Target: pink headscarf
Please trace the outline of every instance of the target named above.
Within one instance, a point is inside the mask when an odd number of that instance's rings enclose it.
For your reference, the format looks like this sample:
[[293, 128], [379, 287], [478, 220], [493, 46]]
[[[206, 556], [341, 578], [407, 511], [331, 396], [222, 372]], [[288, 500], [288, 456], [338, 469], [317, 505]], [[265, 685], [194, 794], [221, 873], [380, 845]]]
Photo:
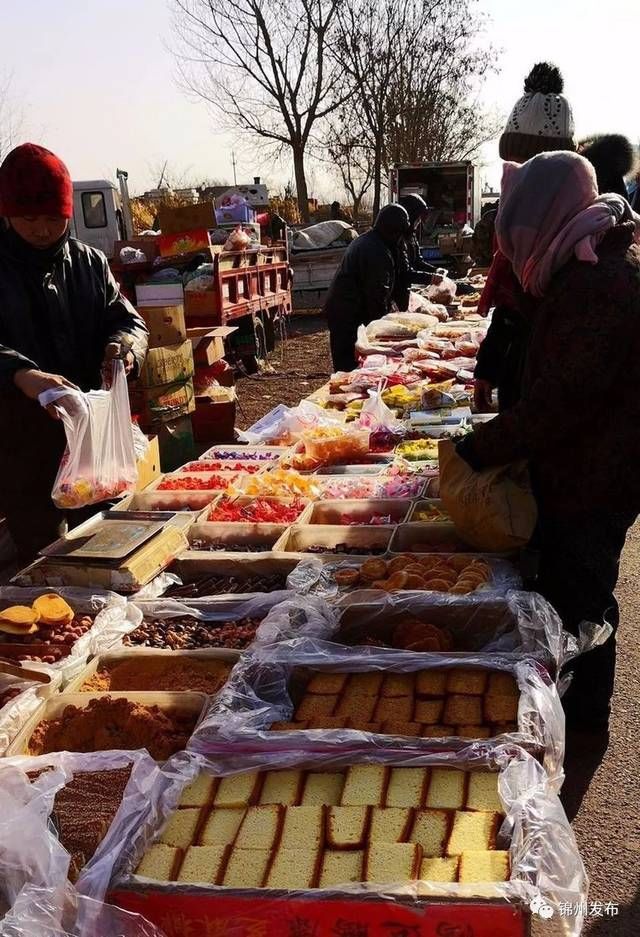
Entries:
[[599, 197], [595, 170], [587, 160], [575, 152], [541, 153], [522, 165], [508, 162], [504, 164], [500, 204], [496, 222], [496, 234], [500, 251], [510, 260], [516, 275], [525, 291], [540, 298], [544, 294], [554, 274], [573, 257], [587, 263], [598, 264], [595, 248], [607, 231], [623, 220], [632, 218], [632, 213], [626, 201], [619, 195], [606, 195]]

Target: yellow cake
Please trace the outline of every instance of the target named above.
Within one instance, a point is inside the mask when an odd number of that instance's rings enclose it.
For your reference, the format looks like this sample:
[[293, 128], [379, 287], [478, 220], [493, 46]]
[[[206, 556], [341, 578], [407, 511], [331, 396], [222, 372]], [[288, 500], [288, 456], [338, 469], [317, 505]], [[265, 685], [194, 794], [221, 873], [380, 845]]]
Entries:
[[299, 802], [303, 773], [299, 770], [279, 770], [275, 771], [268, 771], [265, 776], [259, 802], [261, 804], [275, 804], [292, 805]]
[[459, 858], [453, 857], [435, 858], [424, 858], [420, 870], [420, 878], [425, 881], [448, 883], [457, 882]]
[[317, 805], [308, 805], [304, 806], [290, 806], [286, 809], [279, 848], [286, 849], [318, 849], [323, 845], [325, 829], [325, 810], [323, 806]]
[[491, 811], [501, 813], [505, 811], [498, 792], [498, 773], [488, 771], [474, 770], [469, 773], [469, 780], [466, 809], [471, 810]]
[[204, 845], [221, 846], [232, 844], [245, 814], [245, 808], [213, 808], [206, 821], [200, 837], [201, 841]]
[[158, 843], [150, 846], [143, 857], [136, 870], [137, 875], [152, 879], [159, 881], [173, 881], [173, 873], [179, 853], [178, 849], [164, 844]]
[[466, 773], [455, 768], [435, 767], [431, 771], [430, 781], [426, 801], [426, 807], [454, 809], [461, 809], [465, 799]]
[[373, 807], [372, 812], [368, 838], [368, 842], [390, 843], [403, 842], [407, 839], [408, 831], [411, 821], [411, 812], [408, 808], [400, 807]]
[[448, 671], [448, 677], [446, 687], [447, 694], [476, 695], [482, 695], [485, 691], [487, 684], [487, 672], [483, 670], [470, 668], [466, 669], [462, 668], [455, 668]]
[[248, 808], [236, 838], [235, 849], [250, 850], [254, 849], [261, 850], [272, 849], [280, 824], [281, 815], [284, 808], [279, 805], [271, 804], [256, 806]]
[[318, 884], [320, 888], [327, 888], [333, 886], [347, 884], [351, 882], [361, 882], [363, 878], [363, 872], [364, 852], [359, 850], [344, 850], [338, 851], [326, 850], [323, 855]]
[[450, 835], [446, 850], [448, 856], [459, 855], [466, 851], [483, 851], [492, 849], [495, 843], [495, 838], [499, 822], [499, 815], [493, 812], [481, 811], [456, 811], [454, 818]]
[[336, 805], [340, 804], [344, 783], [344, 777], [342, 773], [319, 772], [307, 774], [301, 801], [302, 805]]
[[229, 857], [222, 882], [223, 886], [242, 888], [258, 888], [262, 886], [271, 854], [270, 849], [242, 849], [234, 848]]
[[359, 848], [364, 846], [369, 817], [369, 807], [360, 805], [352, 805], [348, 806], [336, 806], [327, 808], [326, 823], [326, 835], [327, 845], [332, 848]]
[[190, 845], [194, 839], [196, 829], [200, 816], [200, 808], [185, 808], [176, 811], [170, 818], [161, 834], [159, 838], [159, 842], [170, 846], [184, 848]]
[[213, 794], [215, 786], [215, 778], [205, 772], [201, 772], [183, 791], [179, 804], [180, 807], [199, 807], [209, 803], [213, 798]]
[[432, 725], [439, 724], [442, 719], [444, 707], [444, 700], [440, 699], [417, 699], [415, 705], [414, 720], [419, 723]]
[[468, 883], [475, 882], [504, 882], [509, 880], [510, 872], [509, 853], [505, 851], [470, 851], [462, 852], [459, 865], [459, 881]]
[[450, 816], [445, 810], [435, 809], [416, 810], [413, 826], [408, 840], [421, 845], [424, 857], [443, 857], [449, 832]]
[[382, 765], [354, 765], [347, 769], [341, 802], [344, 805], [380, 805], [384, 802], [387, 780], [387, 768]]
[[367, 849], [365, 859], [364, 880], [368, 882], [383, 883], [401, 883], [413, 880], [417, 877], [421, 861], [421, 849], [417, 844], [409, 843], [374, 843]]
[[307, 889], [315, 886], [318, 871], [319, 849], [284, 849], [280, 847], [277, 851], [269, 872], [266, 883], [267, 887], [277, 889]]
[[386, 806], [391, 807], [419, 807], [423, 804], [428, 778], [428, 768], [395, 767], [391, 768], [386, 797]]
[[435, 697], [441, 697], [445, 696], [448, 672], [445, 670], [428, 670], [418, 672], [416, 676], [416, 692], [418, 696]]
[[313, 674], [306, 686], [306, 694], [331, 695], [339, 695], [346, 684], [348, 675], [344, 673], [317, 672]]
[[251, 804], [255, 798], [255, 793], [259, 780], [259, 775], [257, 771], [253, 771], [222, 778], [219, 783], [214, 802], [215, 806], [232, 807], [242, 807]]
[[177, 880], [178, 882], [194, 883], [215, 884], [221, 871], [226, 850], [226, 846], [191, 846], [187, 849]]

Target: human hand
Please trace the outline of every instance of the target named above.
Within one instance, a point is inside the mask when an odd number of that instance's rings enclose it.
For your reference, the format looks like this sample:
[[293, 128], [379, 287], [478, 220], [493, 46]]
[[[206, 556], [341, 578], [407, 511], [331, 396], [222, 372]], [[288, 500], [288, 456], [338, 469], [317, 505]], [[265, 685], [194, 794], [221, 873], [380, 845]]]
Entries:
[[[14, 376], [14, 385], [30, 399], [37, 400], [42, 393], [49, 390], [55, 390], [66, 387], [72, 390], [80, 390], [77, 386], [62, 376], [27, 368], [17, 371]], [[46, 409], [50, 416], [56, 420], [60, 419], [60, 415], [55, 404], [49, 404]]]
[[123, 343], [115, 342], [111, 342], [106, 347], [102, 367], [103, 386], [108, 389], [111, 385], [112, 381], [112, 365], [114, 360], [121, 359], [124, 365], [126, 375], [129, 375], [135, 364], [135, 358], [131, 350], [123, 354]]
[[493, 390], [492, 385], [487, 380], [477, 379], [474, 382], [474, 404], [476, 412], [481, 413], [486, 413], [493, 412], [492, 392]]

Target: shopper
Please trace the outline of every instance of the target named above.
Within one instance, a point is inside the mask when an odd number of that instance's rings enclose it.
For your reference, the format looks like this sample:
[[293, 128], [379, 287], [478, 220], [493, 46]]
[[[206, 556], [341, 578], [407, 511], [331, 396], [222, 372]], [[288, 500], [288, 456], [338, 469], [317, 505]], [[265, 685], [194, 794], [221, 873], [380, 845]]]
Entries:
[[630, 141], [625, 136], [618, 134], [598, 135], [582, 141], [578, 144], [578, 152], [590, 161], [596, 170], [598, 188], [600, 193], [616, 193], [627, 199], [629, 195], [625, 179], [634, 169], [635, 155], [634, 149]]
[[386, 315], [390, 311], [398, 263], [398, 247], [400, 239], [410, 232], [409, 217], [405, 209], [394, 203], [381, 209], [371, 230], [355, 239], [346, 250], [343, 259], [330, 287], [323, 307], [328, 320], [333, 367], [337, 371], [350, 371], [357, 366], [355, 347], [358, 327]]
[[[101, 387], [102, 371], [113, 358], [124, 354], [127, 371], [135, 372], [143, 360], [148, 343], [144, 322], [121, 294], [102, 253], [70, 237], [70, 222], [73, 212], [73, 186], [67, 168], [57, 156], [42, 147], [28, 143], [11, 150], [0, 167], [0, 425], [3, 441], [0, 457], [0, 508], [22, 557], [29, 558], [57, 536], [63, 515], [53, 506], [51, 491], [66, 444], [62, 423], [40, 406], [37, 396], [50, 388], [77, 387], [85, 391]], [[131, 351], [122, 348], [124, 338]]]
[[[478, 311], [485, 316], [494, 307], [491, 323], [477, 357], [474, 394], [476, 410], [486, 412], [492, 409], [492, 392], [497, 388], [499, 409], [503, 411], [518, 400], [529, 324], [527, 312], [522, 306], [522, 292], [508, 262], [498, 253], [493, 260]], [[550, 63], [537, 63], [524, 81], [525, 94], [515, 104], [499, 142], [500, 158], [521, 164], [543, 151], [575, 150], [573, 114], [569, 103], [562, 93], [564, 85], [560, 71]]]
[[399, 203], [408, 213], [410, 225], [410, 230], [406, 237], [401, 239], [398, 254], [398, 272], [394, 293], [394, 299], [400, 310], [407, 310], [409, 305], [409, 295], [412, 285], [430, 285], [437, 268], [425, 262], [422, 257], [417, 232], [420, 225], [426, 220], [428, 213], [428, 206], [422, 197], [414, 194], [410, 194], [400, 198]]
[[[539, 511], [538, 546], [541, 554], [537, 589], [556, 607], [567, 628], [576, 635], [582, 621], [618, 625], [618, 609], [614, 595], [620, 557], [627, 531], [640, 511], [640, 399], [637, 390], [640, 379], [640, 249], [634, 243], [637, 220], [626, 201], [617, 195], [599, 196], [594, 168], [583, 157], [568, 152], [539, 155], [522, 166], [506, 163], [496, 233], [500, 251], [511, 264], [524, 293], [536, 303], [531, 315], [531, 334], [525, 364], [521, 398], [516, 405], [478, 428], [459, 446], [459, 453], [477, 470], [528, 459]], [[575, 676], [564, 702], [572, 726], [606, 727], [614, 681], [615, 637], [611, 637], [602, 647], [584, 654], [570, 668]]]

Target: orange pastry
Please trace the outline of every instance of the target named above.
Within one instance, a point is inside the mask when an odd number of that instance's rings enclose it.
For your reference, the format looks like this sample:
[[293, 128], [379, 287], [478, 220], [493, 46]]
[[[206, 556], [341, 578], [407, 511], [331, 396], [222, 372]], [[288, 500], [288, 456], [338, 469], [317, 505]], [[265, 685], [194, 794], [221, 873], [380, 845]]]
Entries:
[[365, 561], [360, 568], [360, 576], [362, 580], [370, 582], [382, 579], [387, 575], [387, 565], [384, 560], [371, 558]]

